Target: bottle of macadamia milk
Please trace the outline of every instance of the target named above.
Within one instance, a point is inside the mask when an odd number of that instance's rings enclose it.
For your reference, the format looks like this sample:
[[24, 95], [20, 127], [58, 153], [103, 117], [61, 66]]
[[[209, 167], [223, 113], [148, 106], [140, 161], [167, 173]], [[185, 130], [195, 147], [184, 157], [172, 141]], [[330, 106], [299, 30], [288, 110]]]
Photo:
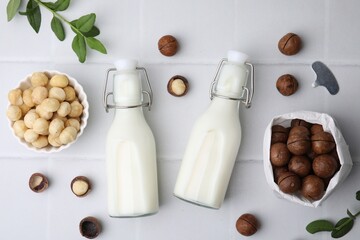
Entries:
[[248, 108], [252, 97], [252, 93], [249, 100], [249, 92], [246, 87], [249, 69], [244, 65], [248, 55], [235, 51], [229, 51], [227, 59], [222, 61], [220, 65], [216, 76], [211, 88], [211, 103], [209, 107], [205, 112], [196, 122], [192, 130], [182, 161], [175, 186], [174, 195], [184, 200], [203, 206], [216, 209], [220, 208], [225, 196], [225, 195], [241, 141], [241, 129], [239, 117], [239, 103], [244, 101]]
[[137, 62], [132, 60], [120, 60], [115, 63], [116, 69], [114, 74], [113, 95], [114, 105], [108, 105], [106, 101], [106, 108], [115, 108], [115, 117], [107, 135], [106, 148], [107, 179], [108, 187], [108, 212], [111, 217], [137, 217], [156, 213], [158, 210], [158, 190], [157, 175], [156, 152], [154, 137], [152, 132], [144, 117], [142, 107], [143, 103], [141, 77], [137, 66]]

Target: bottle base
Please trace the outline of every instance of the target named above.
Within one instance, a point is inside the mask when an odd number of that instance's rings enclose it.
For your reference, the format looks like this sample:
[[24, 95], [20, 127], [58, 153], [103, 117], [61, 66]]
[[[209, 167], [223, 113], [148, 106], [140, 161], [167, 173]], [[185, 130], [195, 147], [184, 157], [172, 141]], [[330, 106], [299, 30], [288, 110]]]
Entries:
[[121, 215], [117, 216], [111, 215], [109, 213], [109, 217], [114, 218], [132, 218], [145, 217], [154, 215], [158, 213], [158, 211], [155, 212], [142, 214], [132, 215], [123, 215], [119, 216]]
[[214, 210], [217, 210], [221, 208], [219, 207], [217, 207], [211, 206], [202, 202], [197, 201], [193, 199], [190, 199], [179, 196], [175, 194], [172, 194], [176, 197], [179, 198], [179, 199], [192, 204], [203, 207]]

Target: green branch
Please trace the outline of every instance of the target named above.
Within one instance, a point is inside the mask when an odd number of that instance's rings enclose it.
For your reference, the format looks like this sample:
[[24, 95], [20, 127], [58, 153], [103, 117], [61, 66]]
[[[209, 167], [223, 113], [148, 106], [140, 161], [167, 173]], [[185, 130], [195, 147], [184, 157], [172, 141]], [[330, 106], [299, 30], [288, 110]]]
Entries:
[[[107, 54], [106, 48], [98, 38], [94, 38], [100, 34], [100, 30], [95, 26], [96, 14], [94, 13], [90, 13], [72, 21], [69, 21], [57, 12], [64, 11], [69, 7], [71, 0], [58, 0], [55, 2], [44, 2], [40, 0], [28, 0], [25, 12], [19, 11], [20, 16], [21, 15], [27, 16], [29, 23], [36, 33], [39, 32], [41, 25], [41, 13], [40, 6], [53, 14], [53, 17], [51, 21], [51, 29], [59, 40], [62, 41], [67, 37], [64, 30], [63, 23], [67, 24], [75, 34], [72, 43], [72, 48], [81, 63], [85, 62], [87, 53], [87, 47], [100, 52], [100, 53]], [[8, 21], [11, 21], [18, 11], [21, 4], [22, 0], [9, 0], [7, 7], [7, 17]]]

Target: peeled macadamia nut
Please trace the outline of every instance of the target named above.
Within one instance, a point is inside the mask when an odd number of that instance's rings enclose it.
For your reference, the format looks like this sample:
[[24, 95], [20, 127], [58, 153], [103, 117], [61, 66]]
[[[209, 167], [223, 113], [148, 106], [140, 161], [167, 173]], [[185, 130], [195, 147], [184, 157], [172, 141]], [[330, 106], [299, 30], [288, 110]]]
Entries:
[[32, 99], [32, 91], [33, 91], [30, 87], [29, 89], [25, 89], [23, 92], [23, 97], [22, 95], [23, 101], [26, 105], [30, 107], [34, 107], [35, 105], [35, 104]]
[[48, 90], [47, 88], [42, 86], [39, 86], [34, 88], [31, 95], [32, 97], [33, 102], [36, 104], [41, 104], [48, 96]]
[[53, 98], [58, 100], [59, 102], [63, 102], [65, 100], [66, 94], [65, 96], [65, 92], [62, 88], [56, 87], [52, 87], [51, 89], [50, 87], [49, 94], [49, 98]]
[[74, 127], [68, 126], [70, 127], [66, 127], [61, 133], [59, 137], [60, 142], [63, 144], [67, 144], [75, 140], [77, 135], [77, 131]]
[[76, 93], [74, 88], [70, 86], [68, 86], [64, 88], [65, 96], [66, 94], [65, 100], [69, 102], [71, 102], [75, 100], [76, 98]]
[[18, 89], [15, 89], [11, 90], [8, 94], [8, 99], [10, 103], [10, 104], [14, 105], [19, 106], [23, 104], [22, 91], [23, 90], [16, 88]]
[[36, 111], [32, 109], [32, 110], [29, 111], [24, 117], [24, 122], [27, 128], [33, 128], [33, 125], [35, 121], [36, 120], [40, 117], [39, 116], [36, 112]]
[[46, 86], [48, 83], [48, 78], [46, 74], [42, 72], [34, 72], [32, 75], [30, 80], [33, 87], [44, 86]]
[[30, 107], [25, 104], [23, 104], [19, 106], [20, 110], [21, 108], [22, 116], [25, 116], [28, 111], [30, 111], [31, 107]]
[[251, 214], [247, 213], [242, 215], [241, 215], [236, 222], [236, 228], [239, 233], [245, 236], [250, 236], [256, 233], [259, 227], [259, 223], [255, 216]]
[[59, 139], [59, 136], [55, 136], [50, 134], [48, 137], [48, 141], [50, 145], [54, 147], [58, 147], [62, 146], [62, 144]]
[[33, 124], [33, 128], [34, 132], [35, 132], [42, 135], [47, 135], [49, 132], [49, 123], [46, 119], [42, 118], [38, 118], [38, 120], [37, 118]]
[[80, 124], [79, 120], [75, 119], [71, 119], [73, 118], [69, 119], [65, 122], [65, 126], [67, 127], [70, 126], [74, 127], [77, 131], [80, 131]]
[[45, 120], [49, 120], [53, 117], [53, 113], [51, 112], [45, 111], [42, 106], [43, 105], [38, 105], [36, 108], [36, 113], [42, 118], [47, 119]]
[[51, 85], [49, 86], [56, 87], [65, 88], [69, 83], [69, 78], [68, 80], [67, 76], [61, 74], [57, 74], [55, 75], [51, 78], [49, 84]]
[[66, 117], [71, 111], [71, 106], [69, 102], [62, 102], [60, 105], [59, 109], [57, 110], [57, 114], [62, 117]]
[[59, 109], [60, 105], [59, 101], [57, 99], [51, 98], [47, 98], [40, 104], [42, 105], [40, 105], [43, 110], [47, 112], [55, 112]]
[[71, 183], [71, 189], [74, 194], [78, 197], [83, 197], [87, 195], [90, 191], [91, 190], [91, 186], [90, 182], [88, 178], [84, 176], [78, 176], [74, 178]]
[[53, 119], [50, 123], [49, 128], [49, 134], [55, 136], [59, 136], [62, 131], [65, 127], [65, 126], [64, 122], [60, 119], [56, 118], [57, 119]]
[[71, 104], [71, 110], [69, 114], [69, 118], [70, 117], [74, 118], [79, 117], [81, 116], [83, 112], [83, 108], [82, 104], [81, 104], [77, 101], [73, 101]]
[[31, 143], [37, 140], [39, 136], [38, 132], [37, 134], [33, 129], [29, 129], [27, 130], [26, 130], [24, 134], [24, 138], [26, 142]]
[[46, 147], [48, 144], [48, 140], [47, 136], [41, 135], [40, 135], [38, 139], [33, 142], [32, 143], [33, 146], [39, 149]]
[[8, 108], [7, 112], [7, 116], [11, 121], [15, 121], [19, 120], [22, 116], [22, 112], [19, 106], [14, 105], [10, 105]]
[[28, 130], [27, 126], [25, 125], [24, 120], [17, 120], [19, 121], [14, 122], [13, 127], [12, 125], [15, 134], [16, 136], [22, 139], [24, 138], [24, 133], [25, 135], [26, 130]]

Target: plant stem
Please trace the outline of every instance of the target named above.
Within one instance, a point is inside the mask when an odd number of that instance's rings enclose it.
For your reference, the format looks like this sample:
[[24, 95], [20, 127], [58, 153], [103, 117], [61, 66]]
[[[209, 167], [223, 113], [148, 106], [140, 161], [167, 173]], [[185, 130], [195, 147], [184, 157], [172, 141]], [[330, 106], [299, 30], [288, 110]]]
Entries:
[[85, 38], [87, 37], [70, 22], [61, 15], [55, 11], [54, 11], [43, 3], [41, 0], [33, 0], [41, 6], [48, 10], [49, 11], [55, 16], [59, 19], [66, 23], [67, 24], [78, 34], [84, 37]]
[[360, 215], [360, 211], [358, 211], [354, 216], [356, 217]]
[[[351, 221], [355, 219], [353, 219], [350, 218], [342, 224], [339, 226], [335, 228], [338, 230], [340, 230], [341, 229]], [[360, 211], [359, 211], [354, 215], [353, 215], [355, 218], [360, 215]]]

